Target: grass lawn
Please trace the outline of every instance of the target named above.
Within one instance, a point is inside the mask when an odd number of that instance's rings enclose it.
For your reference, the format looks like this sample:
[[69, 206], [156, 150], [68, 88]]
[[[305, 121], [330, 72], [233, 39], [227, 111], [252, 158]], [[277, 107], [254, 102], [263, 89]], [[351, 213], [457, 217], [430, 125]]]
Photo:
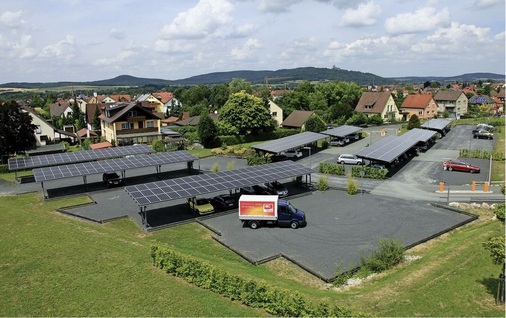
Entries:
[[494, 304], [495, 279], [501, 268], [492, 264], [490, 258], [480, 244], [490, 236], [505, 234], [500, 222], [490, 220], [490, 212], [485, 213], [483, 219], [410, 251], [421, 258], [368, 280], [361, 285], [345, 291], [335, 290], [281, 258], [265, 265], [253, 266], [212, 239], [208, 230], [197, 224], [189, 224], [151, 233], [143, 233], [130, 220], [121, 220], [100, 225], [86, 222], [58, 214], [53, 210], [59, 207], [88, 202], [88, 197], [76, 197], [59, 200], [43, 201], [37, 193], [1, 197], [0, 230], [0, 316], [267, 316], [263, 310], [250, 308], [208, 291], [197, 288], [152, 266], [149, 251], [150, 245], [155, 242], [166, 244], [172, 248], [221, 267], [231, 272], [265, 281], [282, 288], [296, 290], [316, 301], [326, 300], [379, 316], [504, 316], [504, 307]]

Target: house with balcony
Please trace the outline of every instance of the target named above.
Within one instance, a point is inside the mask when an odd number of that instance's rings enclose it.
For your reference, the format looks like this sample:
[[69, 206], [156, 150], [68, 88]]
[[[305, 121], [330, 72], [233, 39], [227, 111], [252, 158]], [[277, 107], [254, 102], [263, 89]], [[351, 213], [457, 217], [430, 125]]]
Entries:
[[384, 122], [388, 122], [397, 121], [402, 119], [394, 99], [390, 91], [385, 91], [383, 92], [364, 92], [361, 97], [355, 108], [355, 112], [360, 112], [364, 114], [368, 117], [371, 117], [375, 115], [379, 115], [383, 120]]
[[468, 113], [468, 99], [464, 92], [456, 90], [448, 90], [444, 91], [440, 90], [434, 95], [434, 99], [438, 105], [438, 113], [448, 112], [450, 118], [458, 118], [462, 115]]
[[411, 116], [416, 114], [420, 119], [431, 119], [437, 117], [438, 113], [438, 106], [431, 94], [417, 94], [415, 95], [408, 95], [405, 99], [400, 108], [400, 111], [404, 121], [408, 121]]
[[116, 145], [146, 144], [150, 144], [155, 140], [162, 139], [161, 126], [162, 113], [153, 112], [152, 108], [143, 106], [138, 101], [126, 104], [114, 104], [106, 106], [103, 113], [100, 115], [102, 136], [108, 141], [112, 143], [115, 141]]

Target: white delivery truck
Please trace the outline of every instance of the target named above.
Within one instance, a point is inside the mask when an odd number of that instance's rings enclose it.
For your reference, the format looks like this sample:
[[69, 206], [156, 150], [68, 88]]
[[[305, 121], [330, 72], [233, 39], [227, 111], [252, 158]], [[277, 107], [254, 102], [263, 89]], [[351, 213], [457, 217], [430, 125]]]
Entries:
[[304, 212], [295, 208], [286, 199], [281, 199], [276, 195], [241, 195], [239, 202], [239, 218], [243, 223], [245, 225], [253, 229], [259, 228], [262, 224], [284, 226], [288, 226], [294, 229], [307, 225], [307, 223]]

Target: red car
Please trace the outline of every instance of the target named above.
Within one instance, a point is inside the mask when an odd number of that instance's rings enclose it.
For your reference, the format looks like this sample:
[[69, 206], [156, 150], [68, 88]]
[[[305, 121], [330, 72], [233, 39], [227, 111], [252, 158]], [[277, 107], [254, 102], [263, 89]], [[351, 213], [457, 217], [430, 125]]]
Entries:
[[462, 171], [472, 173], [479, 173], [481, 169], [477, 166], [469, 164], [469, 163], [458, 160], [449, 160], [444, 162], [443, 163], [443, 168], [444, 170], [453, 171], [453, 170], [458, 171]]

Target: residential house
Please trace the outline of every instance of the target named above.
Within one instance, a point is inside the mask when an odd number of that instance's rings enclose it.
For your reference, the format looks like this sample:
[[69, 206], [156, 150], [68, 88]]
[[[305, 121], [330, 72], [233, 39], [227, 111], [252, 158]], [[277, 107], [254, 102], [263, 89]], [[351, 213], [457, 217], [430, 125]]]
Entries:
[[273, 101], [274, 101], [279, 98], [280, 98], [284, 95], [290, 91], [286, 89], [282, 89], [284, 90], [272, 90], [270, 93], [270, 95]]
[[88, 128], [83, 128], [76, 132], [78, 139], [79, 143], [83, 143], [85, 141], [86, 137], [95, 142], [100, 139], [96, 132], [86, 129]]
[[364, 92], [361, 97], [356, 107], [355, 106], [355, 111], [360, 112], [364, 114], [368, 117], [373, 117], [371, 116], [377, 115], [381, 116], [384, 122], [388, 122], [400, 120], [402, 119], [394, 99], [390, 91], [385, 91], [383, 92]]
[[431, 119], [438, 116], [438, 108], [437, 104], [433, 98], [431, 94], [417, 94], [415, 95], [407, 95], [400, 108], [400, 111], [403, 117], [404, 122], [405, 121], [409, 120], [410, 117], [415, 114], [421, 119]]
[[142, 104], [142, 106], [151, 108], [155, 112], [157, 112], [163, 114], [164, 112], [164, 104], [157, 98], [151, 94], [141, 94], [135, 101]]
[[[191, 116], [193, 117], [188, 117], [188, 118], [173, 122], [173, 124], [177, 125], [178, 126], [198, 126], [198, 125], [200, 122], [200, 116]], [[209, 115], [214, 122], [217, 122], [218, 119], [218, 115], [214, 113], [210, 113]]]
[[44, 146], [55, 142], [66, 141], [73, 143], [76, 141], [76, 135], [57, 128], [48, 122], [46, 120], [30, 107], [26, 106], [21, 108], [23, 111], [28, 113], [32, 119], [32, 123], [36, 126], [35, 132], [34, 132], [36, 139], [36, 146]]
[[499, 98], [500, 97], [491, 97], [491, 99], [495, 102], [495, 106], [491, 108], [492, 113], [495, 115], [499, 115], [504, 113], [504, 101]]
[[294, 110], [281, 124], [282, 127], [291, 128], [295, 128], [299, 129], [302, 131], [306, 130], [305, 129], [305, 124], [308, 119], [312, 116], [316, 116], [315, 112], [313, 111], [308, 111]]
[[484, 106], [489, 108], [489, 109], [495, 106], [495, 101], [490, 97], [486, 95], [475, 95], [470, 98], [469, 97], [468, 104], [469, 106], [473, 106], [477, 108]]
[[110, 95], [110, 96], [115, 102], [126, 103], [130, 103], [131, 101], [131, 96], [128, 94], [118, 94], [116, 95]]
[[269, 101], [269, 110], [272, 118], [277, 122], [277, 126], [279, 127], [283, 121], [283, 109], [277, 105], [277, 104], [270, 100]]
[[50, 116], [53, 117], [67, 117], [71, 115], [72, 113], [72, 105], [69, 101], [65, 101], [59, 98], [56, 102], [50, 105]]
[[462, 115], [468, 113], [468, 99], [465, 94], [461, 91], [447, 90], [440, 90], [434, 95], [434, 99], [438, 105], [438, 111], [441, 113], [446, 111], [449, 113], [449, 117], [454, 118], [458, 118]]
[[173, 93], [169, 92], [156, 92], [151, 94], [159, 100], [159, 101], [163, 103], [163, 112], [165, 115], [165, 117], [170, 117], [175, 107], [182, 108], [182, 104], [179, 100], [174, 97]]
[[150, 143], [155, 140], [162, 139], [161, 126], [161, 117], [159, 113], [153, 112], [152, 108], [143, 106], [139, 101], [126, 104], [117, 104], [107, 105], [100, 117], [101, 121], [101, 128], [102, 136], [109, 142], [115, 141], [117, 145], [128, 145], [136, 143]]

